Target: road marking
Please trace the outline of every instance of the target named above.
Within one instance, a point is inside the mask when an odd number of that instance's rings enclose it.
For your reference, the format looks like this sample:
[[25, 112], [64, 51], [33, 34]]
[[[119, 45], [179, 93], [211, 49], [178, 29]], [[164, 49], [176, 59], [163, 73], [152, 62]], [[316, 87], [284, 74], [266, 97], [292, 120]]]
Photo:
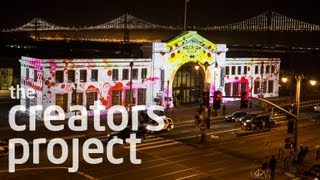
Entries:
[[[25, 168], [15, 169], [15, 171], [28, 171], [32, 170], [30, 171], [39, 170], [48, 170], [63, 169], [68, 170], [68, 167], [38, 167], [34, 168]], [[80, 171], [77, 171], [76, 173], [82, 176], [83, 176], [88, 179], [93, 180], [95, 180], [98, 179], [91, 176], [88, 174], [84, 173]], [[8, 170], [0, 170], [0, 173], [9, 173]]]
[[155, 179], [160, 177], [167, 176], [179, 173], [191, 170], [195, 169], [195, 167], [191, 168], [185, 169], [184, 170], [176, 171], [170, 173], [164, 174], [157, 176], [155, 176], [151, 178], [146, 178], [150, 180], [152, 179]]
[[176, 179], [177, 180], [181, 180], [190, 178], [200, 175], [198, 174], [194, 174], [192, 175], [191, 175], [183, 177]]
[[137, 150], [139, 151], [140, 150], [144, 150], [157, 148], [161, 147], [174, 145], [177, 144], [183, 144], [180, 142], [173, 142], [169, 143], [163, 144], [151, 146], [139, 148], [138, 146]]
[[223, 167], [209, 171], [210, 172], [214, 172], [222, 170], [228, 168], [233, 167], [231, 166], [225, 166], [227, 167]]
[[[235, 131], [240, 130], [242, 129], [240, 128], [236, 128], [232, 129], [219, 131], [215, 131], [217, 132], [206, 134], [209, 135], [213, 135], [222, 133]], [[198, 135], [194, 135], [190, 136], [177, 138], [172, 138], [175, 140], [179, 140], [191, 138], [195, 137]]]

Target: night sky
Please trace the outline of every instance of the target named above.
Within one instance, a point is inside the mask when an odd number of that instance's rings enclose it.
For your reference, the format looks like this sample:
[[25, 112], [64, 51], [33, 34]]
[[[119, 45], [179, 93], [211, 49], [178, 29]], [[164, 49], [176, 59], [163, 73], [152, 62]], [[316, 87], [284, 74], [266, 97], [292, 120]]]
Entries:
[[[40, 17], [55, 24], [63, 26], [76, 26], [74, 27], [97, 25], [115, 18], [127, 11], [136, 16], [153, 23], [167, 25], [183, 26], [184, 0], [117, 0], [113, 1], [109, 0], [92, 0], [88, 1], [70, 0], [53, 0], [49, 1], [41, 0], [2, 0], [0, 3], [0, 29], [16, 27], [25, 23], [35, 17]], [[254, 16], [271, 9], [277, 12], [282, 13], [294, 18], [316, 24], [320, 24], [319, 8], [314, 2], [281, 0], [257, 1], [236, 1], [236, 2], [225, 0], [190, 0], [188, 8], [188, 24], [197, 25], [213, 25], [226, 24], [238, 21], [243, 20], [249, 17]]]

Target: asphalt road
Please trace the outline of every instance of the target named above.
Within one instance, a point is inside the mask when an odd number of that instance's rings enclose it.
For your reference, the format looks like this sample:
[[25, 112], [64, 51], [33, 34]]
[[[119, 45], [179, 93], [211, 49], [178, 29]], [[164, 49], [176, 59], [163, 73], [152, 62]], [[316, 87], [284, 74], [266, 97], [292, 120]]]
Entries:
[[[235, 123], [221, 121], [211, 122], [211, 128], [207, 130], [208, 138], [206, 144], [202, 145], [196, 140], [196, 135], [200, 132], [199, 128], [192, 121], [178, 122], [172, 132], [158, 133], [150, 136], [143, 142], [137, 146], [137, 157], [142, 160], [142, 164], [136, 165], [130, 162], [128, 145], [120, 145], [115, 147], [113, 152], [115, 157], [124, 157], [124, 163], [116, 165], [110, 163], [105, 155], [106, 149], [103, 154], [95, 154], [94, 157], [103, 157], [102, 163], [95, 165], [88, 164], [83, 158], [80, 150], [79, 171], [75, 173], [68, 173], [68, 169], [72, 164], [72, 156], [73, 154], [71, 140], [67, 140], [68, 146], [68, 158], [66, 162], [56, 166], [47, 159], [47, 146], [43, 144], [40, 148], [40, 163], [35, 166], [32, 162], [32, 152], [28, 161], [21, 165], [17, 165], [17, 171], [14, 173], [8, 173], [8, 157], [0, 157], [0, 175], [1, 179], [27, 179], [31, 178], [44, 179], [181, 179], [250, 179], [250, 172], [261, 165], [266, 156], [274, 155], [278, 158], [278, 149], [284, 147], [284, 140], [287, 134], [287, 130], [286, 126], [278, 126], [270, 131], [243, 136], [236, 136], [244, 131]], [[316, 144], [320, 144], [319, 134], [320, 130], [320, 115], [309, 110], [306, 110], [307, 118], [299, 122], [299, 143], [309, 147], [310, 151], [305, 160], [307, 166], [314, 163], [314, 148]], [[283, 173], [283, 161], [278, 159], [276, 175], [277, 179], [287, 179]], [[61, 155], [61, 148], [56, 148], [53, 153], [58, 157]], [[18, 146], [16, 156], [21, 158], [22, 152], [22, 148]], [[80, 147], [89, 136], [80, 137]], [[104, 140], [106, 135], [101, 135], [96, 138]], [[285, 156], [290, 152], [285, 149]], [[267, 141], [267, 152], [265, 145]]]

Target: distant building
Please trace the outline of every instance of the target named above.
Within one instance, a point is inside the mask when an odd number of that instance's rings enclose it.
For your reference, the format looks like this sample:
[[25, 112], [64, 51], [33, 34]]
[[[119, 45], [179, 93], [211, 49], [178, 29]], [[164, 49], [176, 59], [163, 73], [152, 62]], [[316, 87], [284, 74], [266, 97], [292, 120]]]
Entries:
[[[165, 43], [153, 43], [150, 52], [150, 58], [131, 58], [69, 59], [38, 59], [30, 57], [22, 57], [20, 61], [21, 65], [21, 86], [26, 89], [31, 88], [36, 90], [36, 99], [21, 99], [21, 104], [27, 107], [38, 104], [42, 104], [44, 109], [50, 105], [60, 105], [69, 117], [75, 113], [69, 111], [72, 104], [82, 105], [88, 108], [95, 100], [99, 100], [107, 109], [114, 105], [130, 106], [130, 76], [132, 76], [132, 98], [133, 105], [147, 105], [160, 104], [166, 107], [172, 107], [175, 101], [179, 103], [198, 103], [203, 101], [204, 91], [210, 98], [210, 103], [214, 102], [212, 98], [214, 91], [221, 91], [224, 96], [240, 96], [241, 92], [246, 92], [255, 97], [260, 94], [265, 97], [278, 96], [278, 87], [280, 60], [275, 58], [226, 58], [227, 48], [225, 44], [214, 44], [193, 31], [188, 31]], [[130, 72], [130, 62], [133, 62], [132, 74]], [[36, 114], [41, 118], [44, 112]]]

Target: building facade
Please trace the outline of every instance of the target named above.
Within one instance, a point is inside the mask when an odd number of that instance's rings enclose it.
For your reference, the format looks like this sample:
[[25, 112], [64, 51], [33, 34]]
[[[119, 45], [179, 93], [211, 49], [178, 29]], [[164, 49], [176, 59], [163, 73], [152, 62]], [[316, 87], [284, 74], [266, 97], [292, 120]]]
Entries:
[[[169, 108], [177, 104], [201, 102], [202, 92], [208, 93], [212, 104], [214, 91], [221, 91], [224, 96], [240, 96], [241, 92], [245, 91], [255, 97], [263, 93], [264, 97], [278, 96], [278, 85], [280, 60], [272, 58], [226, 58], [227, 48], [225, 44], [214, 44], [193, 31], [188, 31], [165, 43], [152, 43], [151, 58], [103, 59], [39, 59], [28, 57], [22, 57], [20, 61], [21, 65], [21, 86], [24, 90], [31, 88], [35, 90], [35, 99], [21, 99], [21, 105], [28, 107], [35, 105], [43, 105], [43, 109], [51, 105], [59, 105], [66, 112], [67, 117], [75, 114], [69, 110], [71, 105], [82, 105], [88, 109], [97, 99], [107, 109], [114, 105], [122, 105], [128, 107], [132, 101], [132, 105], [151, 105], [158, 104]], [[37, 117], [42, 118], [44, 112], [38, 112]], [[130, 62], [134, 63], [131, 69]], [[132, 75], [132, 81], [129, 80]]]

